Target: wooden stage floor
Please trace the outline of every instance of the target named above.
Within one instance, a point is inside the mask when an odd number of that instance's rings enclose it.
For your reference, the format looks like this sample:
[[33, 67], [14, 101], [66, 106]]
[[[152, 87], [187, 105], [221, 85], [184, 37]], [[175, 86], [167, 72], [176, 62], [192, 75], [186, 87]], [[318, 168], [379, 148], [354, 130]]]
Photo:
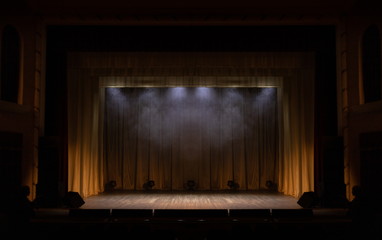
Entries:
[[[169, 192], [161, 191], [118, 191], [111, 193], [105, 193], [83, 199], [85, 203], [78, 208], [36, 209], [36, 215], [31, 222], [31, 228], [38, 236], [42, 234], [56, 236], [82, 234], [87, 237], [91, 234], [96, 237], [103, 236], [111, 237], [128, 236], [139, 233], [139, 239], [203, 240], [218, 239], [248, 239], [248, 235], [254, 238], [279, 239], [300, 236], [305, 240], [307, 235], [312, 239], [338, 239], [351, 239], [353, 227], [351, 220], [346, 214], [347, 209], [336, 209], [314, 208], [311, 213], [298, 204], [297, 198], [279, 193], [252, 191], [173, 191]], [[260, 211], [246, 211], [251, 209], [260, 209]], [[117, 209], [127, 209], [120, 211], [114, 211]], [[314, 231], [314, 236], [310, 235]]]
[[89, 197], [84, 199], [85, 203], [80, 207], [84, 209], [297, 209], [302, 208], [297, 202], [297, 198], [279, 193], [254, 191], [221, 191], [217, 192], [209, 191], [173, 191], [169, 192], [165, 191], [118, 191], [111, 193], [104, 193], [94, 196]]

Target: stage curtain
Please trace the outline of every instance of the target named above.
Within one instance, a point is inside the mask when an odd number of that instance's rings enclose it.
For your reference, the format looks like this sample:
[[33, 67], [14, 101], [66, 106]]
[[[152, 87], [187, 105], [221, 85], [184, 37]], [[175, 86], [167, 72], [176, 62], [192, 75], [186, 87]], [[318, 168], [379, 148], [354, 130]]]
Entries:
[[202, 190], [218, 190], [231, 189], [227, 184], [229, 180], [233, 180], [237, 185], [232, 186], [238, 190], [251, 190], [266, 189], [266, 181], [277, 182], [278, 148], [277, 93], [277, 88], [205, 88], [200, 87], [196, 88], [130, 88], [105, 88], [105, 114], [104, 145], [106, 172], [106, 179], [115, 180], [120, 189], [131, 190], [142, 190], [147, 180], [154, 180], [156, 189], [167, 190], [182, 190], [187, 189], [186, 183], [190, 180], [195, 181], [195, 189]]
[[68, 102], [71, 106], [68, 106], [68, 190], [78, 192], [84, 197], [90, 196], [103, 191], [103, 156], [103, 110], [100, 114], [100, 109], [103, 109], [102, 104], [99, 100], [103, 98], [104, 92], [98, 87], [97, 80], [89, 76], [88, 71], [80, 71], [75, 73], [69, 72], [68, 79], [77, 79], [77, 81], [69, 81]]
[[305, 192], [310, 191], [314, 191], [314, 117], [314, 92], [313, 81], [308, 79], [313, 79], [312, 72], [306, 71], [297, 71], [290, 77], [286, 77], [283, 82], [283, 93], [281, 97], [282, 105], [282, 109], [280, 109], [280, 113], [282, 121], [280, 125], [280, 156], [278, 178], [279, 190], [285, 194], [294, 196], [298, 198]]
[[[187, 53], [165, 53], [161, 52], [149, 53], [106, 53], [70, 53], [68, 57], [68, 157], [69, 165], [68, 182], [69, 190], [78, 191], [84, 197], [102, 192], [107, 181], [119, 177], [120, 185], [131, 190], [133, 185], [140, 186], [149, 174], [153, 176], [159, 188], [166, 189], [168, 185], [166, 177], [171, 175], [167, 166], [169, 158], [159, 161], [163, 156], [155, 152], [150, 152], [146, 149], [140, 149], [134, 153], [130, 152], [126, 156], [134, 160], [120, 168], [119, 162], [112, 163], [106, 158], [104, 126], [105, 102], [104, 91], [106, 87], [237, 87], [252, 87], [271, 86], [277, 88], [277, 104], [278, 150], [272, 150], [278, 160], [276, 166], [261, 165], [266, 171], [276, 173], [274, 179], [278, 186], [278, 191], [298, 198], [304, 191], [313, 191], [314, 121], [314, 54], [310, 53]], [[227, 176], [233, 173], [241, 186], [246, 189], [259, 189], [265, 179], [271, 178], [265, 174], [258, 175], [258, 173], [248, 174], [249, 169], [256, 169], [245, 164], [245, 151], [241, 150], [233, 154], [228, 147], [219, 151], [210, 151], [209, 154], [234, 155], [238, 164], [216, 164], [216, 166], [203, 167], [202, 159], [211, 158], [206, 151], [202, 151], [199, 158], [200, 176], [205, 175], [206, 168], [214, 178], [210, 182], [202, 181], [202, 188], [215, 187], [220, 190], [226, 187]], [[181, 180], [172, 180], [171, 188], [178, 189], [183, 188], [184, 180], [188, 178], [186, 170]], [[252, 149], [241, 140], [230, 144], [246, 149]], [[139, 133], [130, 133], [124, 141], [137, 144], [132, 139]], [[145, 155], [158, 157], [149, 161], [136, 161]], [[123, 156], [126, 148], [114, 150]], [[115, 163], [115, 175], [110, 174], [110, 168]], [[138, 183], [136, 178], [137, 171], [142, 175]], [[186, 162], [175, 162], [171, 166], [176, 166]], [[178, 154], [174, 148], [170, 154]], [[235, 172], [247, 172], [235, 176]], [[226, 172], [224, 176], [219, 178], [222, 174], [217, 172]]]

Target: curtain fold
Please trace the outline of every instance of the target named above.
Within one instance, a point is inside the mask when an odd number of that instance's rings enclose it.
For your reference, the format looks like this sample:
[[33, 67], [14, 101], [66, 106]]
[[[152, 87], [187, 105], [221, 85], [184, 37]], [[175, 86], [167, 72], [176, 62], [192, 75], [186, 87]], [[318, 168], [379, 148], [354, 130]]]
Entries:
[[[165, 190], [184, 190], [189, 179], [196, 182], [195, 188], [201, 190], [219, 190], [228, 189], [227, 183], [230, 179], [238, 184], [237, 189], [247, 190], [265, 189], [267, 181], [277, 182], [275, 168], [278, 162], [277, 107], [276, 88], [133, 88], [105, 88], [105, 109], [104, 148], [107, 171], [104, 177], [107, 181], [115, 180], [120, 189], [135, 190], [143, 190], [145, 182], [152, 180], [157, 184], [155, 188]], [[174, 147], [179, 152], [175, 155], [171, 154]], [[247, 174], [257, 177], [249, 180]], [[136, 162], [140, 167], [136, 170]], [[173, 169], [172, 173], [167, 169]], [[214, 171], [215, 167], [219, 172]]]
[[[202, 189], [219, 190], [227, 187], [227, 178], [235, 178], [239, 185], [247, 189], [258, 189], [267, 179], [274, 179], [278, 185], [278, 191], [297, 197], [301, 196], [304, 191], [313, 191], [313, 148], [314, 104], [313, 100], [314, 66], [314, 55], [310, 53], [184, 53], [68, 53], [68, 159], [69, 163], [68, 182], [69, 190], [78, 192], [84, 197], [97, 194], [103, 191], [105, 182], [110, 179], [118, 179], [119, 187], [126, 189], [139, 189], [150, 178], [155, 178], [156, 187], [160, 189], [184, 189], [184, 179], [194, 178]], [[128, 119], [139, 122], [136, 132], [128, 129], [129, 122], [121, 122], [114, 126], [109, 126], [104, 118], [107, 110], [104, 93], [104, 87], [129, 87], [133, 89], [139, 87], [183, 87], [258, 87], [271, 86], [277, 88], [277, 142], [267, 138], [271, 134], [260, 128], [259, 133], [250, 135], [231, 141], [230, 146], [221, 144], [219, 148], [212, 148], [212, 138], [205, 134], [191, 146], [197, 150], [192, 159], [197, 159], [196, 165], [185, 154], [187, 135], [180, 133], [172, 125], [173, 142], [170, 146], [156, 145], [142, 138], [142, 132], [161, 138], [166, 138], [167, 131], [151, 132], [146, 128], [156, 125], [158, 119], [151, 118], [148, 122], [139, 120], [146, 108], [135, 109], [142, 114]], [[260, 151], [253, 146], [254, 139], [270, 146], [279, 146], [276, 151], [269, 147]], [[124, 133], [106, 136], [104, 128], [122, 128]], [[279, 159], [277, 163], [253, 161], [247, 159], [265, 159], [267, 154]], [[116, 148], [111, 152], [113, 141], [129, 146], [128, 148]], [[209, 123], [206, 128], [213, 132], [213, 126], [223, 124], [219, 122]], [[187, 112], [178, 117], [183, 120], [188, 119]], [[198, 121], [203, 123], [205, 117], [201, 114]], [[256, 116], [248, 118], [253, 124], [256, 120]], [[113, 163], [108, 162], [106, 157], [116, 159]], [[238, 129], [236, 133], [241, 134], [247, 129]], [[188, 170], [197, 165], [193, 172]], [[111, 167], [119, 171], [111, 172]], [[143, 104], [133, 104], [137, 107]], [[218, 134], [228, 134], [226, 131]], [[188, 136], [191, 140], [196, 137]], [[104, 142], [106, 137], [109, 142]]]
[[89, 196], [102, 191], [104, 165], [103, 162], [103, 141], [102, 137], [103, 127], [103, 114], [100, 113], [103, 104], [98, 100], [103, 98], [103, 94], [96, 83], [97, 81], [93, 78], [86, 72], [70, 72], [69, 78], [74, 81], [69, 81], [68, 102], [72, 105], [68, 107], [68, 190], [78, 192], [83, 196]]
[[282, 121], [280, 134], [281, 136], [281, 145], [280, 153], [283, 160], [279, 162], [279, 191], [286, 193], [293, 196], [300, 197], [303, 192], [314, 191], [314, 180], [313, 176], [314, 168], [314, 163], [313, 159], [314, 151], [314, 133], [312, 129], [314, 128], [314, 99], [313, 82], [305, 80], [313, 77], [312, 72], [303, 73], [297, 72], [293, 78], [288, 78], [283, 81], [282, 112]]

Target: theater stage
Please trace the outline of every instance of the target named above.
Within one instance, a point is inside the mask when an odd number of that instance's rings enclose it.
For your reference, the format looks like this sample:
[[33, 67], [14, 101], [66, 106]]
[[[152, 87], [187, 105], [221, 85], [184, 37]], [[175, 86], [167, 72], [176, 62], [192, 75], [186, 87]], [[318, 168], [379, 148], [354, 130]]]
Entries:
[[31, 228], [35, 234], [45, 234], [53, 236], [62, 235], [81, 234], [98, 237], [103, 235], [120, 237], [120, 235], [131, 236], [138, 234], [138, 239], [185, 239], [189, 240], [224, 239], [243, 239], [249, 236], [258, 237], [267, 236], [267, 239], [277, 239], [290, 237], [305, 236], [313, 231], [319, 239], [324, 239], [329, 236], [338, 239], [347, 239], [352, 233], [351, 221], [346, 215], [346, 209], [304, 208], [297, 203], [298, 199], [284, 194], [272, 192], [250, 191], [173, 191], [169, 192], [161, 191], [117, 191], [110, 193], [104, 193], [83, 199], [85, 203], [77, 208], [37, 209], [36, 215], [31, 222]]
[[302, 208], [297, 202], [297, 198], [279, 193], [263, 191], [170, 191], [116, 191], [111, 193], [104, 193], [84, 199], [85, 203], [80, 207], [86, 209], [297, 209]]

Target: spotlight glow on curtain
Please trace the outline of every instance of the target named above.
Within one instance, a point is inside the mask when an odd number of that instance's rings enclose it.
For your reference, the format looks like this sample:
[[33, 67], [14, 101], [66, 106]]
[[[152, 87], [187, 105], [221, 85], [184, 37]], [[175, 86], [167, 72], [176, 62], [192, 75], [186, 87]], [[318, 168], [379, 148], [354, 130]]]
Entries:
[[217, 190], [228, 189], [227, 182], [232, 179], [239, 185], [239, 189], [250, 190], [266, 188], [266, 181], [277, 182], [278, 148], [277, 98], [276, 88], [221, 88], [199, 87], [194, 88], [175, 87], [171, 88], [106, 88], [105, 92], [104, 147], [106, 166], [106, 181], [115, 180], [120, 189], [142, 190], [146, 181], [155, 180], [155, 189], [170, 190], [185, 190], [188, 179], [196, 182], [195, 189], [204, 190]]

